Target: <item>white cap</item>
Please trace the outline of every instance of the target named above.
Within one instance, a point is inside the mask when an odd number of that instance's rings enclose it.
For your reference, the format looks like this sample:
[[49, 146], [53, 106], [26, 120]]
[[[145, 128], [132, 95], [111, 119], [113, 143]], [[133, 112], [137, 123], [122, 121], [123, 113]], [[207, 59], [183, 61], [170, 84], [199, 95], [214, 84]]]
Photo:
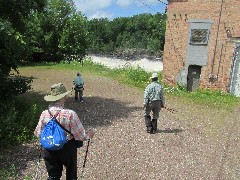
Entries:
[[158, 78], [158, 74], [157, 73], [153, 73], [151, 77], [151, 79], [156, 78]]

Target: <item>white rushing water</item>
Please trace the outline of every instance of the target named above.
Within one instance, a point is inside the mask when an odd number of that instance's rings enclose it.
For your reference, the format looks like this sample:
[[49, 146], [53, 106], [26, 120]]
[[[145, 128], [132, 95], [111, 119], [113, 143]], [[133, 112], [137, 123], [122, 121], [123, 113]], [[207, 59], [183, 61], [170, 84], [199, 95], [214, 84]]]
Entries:
[[145, 58], [137, 60], [128, 60], [113, 58], [104, 57], [94, 56], [90, 56], [93, 62], [96, 63], [100, 64], [112, 69], [115, 68], [122, 68], [131, 66], [131, 67], [135, 68], [139, 67], [143, 69], [148, 72], [158, 72], [163, 70], [163, 65], [162, 61], [157, 60], [159, 61], [150, 60]]

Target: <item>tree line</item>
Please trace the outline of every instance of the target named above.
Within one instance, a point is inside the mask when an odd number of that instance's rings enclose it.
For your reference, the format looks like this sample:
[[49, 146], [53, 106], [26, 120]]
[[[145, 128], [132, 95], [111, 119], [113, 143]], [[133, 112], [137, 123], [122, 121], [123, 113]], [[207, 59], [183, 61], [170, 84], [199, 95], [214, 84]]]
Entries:
[[106, 18], [97, 19], [93, 19], [88, 22], [89, 40], [90, 44], [88, 50], [90, 53], [94, 53], [101, 54], [101, 53], [108, 54], [115, 54], [116, 56], [120, 56], [125, 54], [130, 55], [145, 54], [162, 56], [160, 55], [163, 50], [165, 35], [165, 29], [166, 15], [164, 14], [158, 13], [154, 15], [150, 14], [141, 14], [130, 17], [119, 17], [112, 20], [111, 21]]

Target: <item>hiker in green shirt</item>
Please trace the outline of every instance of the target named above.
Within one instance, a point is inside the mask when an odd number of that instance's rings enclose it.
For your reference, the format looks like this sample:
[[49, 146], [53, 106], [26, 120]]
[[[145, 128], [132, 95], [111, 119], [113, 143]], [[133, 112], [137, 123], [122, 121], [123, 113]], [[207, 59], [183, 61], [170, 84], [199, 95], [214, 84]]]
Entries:
[[83, 94], [84, 86], [83, 88], [84, 84], [84, 80], [80, 73], [78, 71], [77, 75], [73, 81], [73, 83], [74, 87], [73, 87], [75, 91], [75, 101], [79, 100], [77, 99], [79, 98], [81, 103], [83, 103]]
[[[147, 86], [144, 92], [144, 99], [143, 108], [145, 111], [145, 115], [144, 113], [145, 118], [145, 122], [147, 129], [147, 133], [150, 133], [155, 134], [157, 130], [157, 121], [159, 117], [159, 113], [160, 111], [164, 106], [165, 101], [164, 100], [164, 92], [163, 87], [158, 81], [158, 75], [157, 73], [153, 73], [151, 77], [152, 82]], [[151, 117], [150, 113], [153, 112], [152, 119], [151, 121]]]

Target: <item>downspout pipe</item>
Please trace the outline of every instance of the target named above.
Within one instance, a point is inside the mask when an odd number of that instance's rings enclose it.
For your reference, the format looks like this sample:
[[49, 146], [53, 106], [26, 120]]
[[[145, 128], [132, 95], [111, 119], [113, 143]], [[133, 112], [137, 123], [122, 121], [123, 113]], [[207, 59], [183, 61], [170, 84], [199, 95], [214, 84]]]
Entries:
[[218, 66], [217, 77], [217, 81], [219, 77], [219, 72], [222, 58], [223, 45], [223, 43], [221, 47], [220, 58]]
[[235, 69], [236, 66], [235, 66], [237, 58], [237, 54], [236, 53], [237, 47], [236, 47], [233, 54], [232, 63], [230, 75], [229, 88], [229, 92], [232, 93], [233, 92], [232, 88], [233, 84], [233, 80]]
[[213, 57], [212, 62], [211, 75], [210, 73], [212, 79], [213, 77], [213, 72], [215, 61], [216, 51], [218, 42], [218, 38], [220, 25], [222, 13], [223, 4], [223, 0], [221, 2], [220, 12], [218, 22], [218, 26], [216, 38], [214, 50], [214, 54]]

